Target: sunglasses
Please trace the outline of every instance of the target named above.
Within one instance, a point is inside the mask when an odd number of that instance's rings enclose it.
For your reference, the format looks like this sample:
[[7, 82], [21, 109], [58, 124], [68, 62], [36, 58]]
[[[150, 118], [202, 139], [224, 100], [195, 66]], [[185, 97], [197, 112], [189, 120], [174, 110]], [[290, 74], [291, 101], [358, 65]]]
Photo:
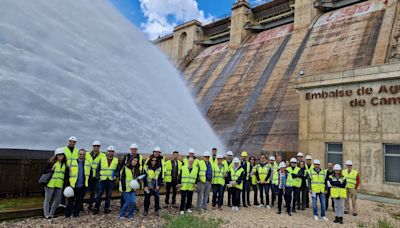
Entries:
[[92, 147], [100, 147], [100, 145], [95, 145]]

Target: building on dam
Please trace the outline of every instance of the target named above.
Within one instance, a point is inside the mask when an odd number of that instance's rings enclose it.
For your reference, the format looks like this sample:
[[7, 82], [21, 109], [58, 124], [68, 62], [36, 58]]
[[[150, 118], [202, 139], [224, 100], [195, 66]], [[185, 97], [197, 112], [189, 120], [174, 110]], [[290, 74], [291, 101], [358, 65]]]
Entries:
[[175, 27], [173, 34], [158, 38], [154, 42], [181, 70], [201, 109], [208, 118], [216, 131], [229, 148], [236, 152], [246, 150], [253, 153], [285, 151], [286, 158], [300, 151], [319, 159], [325, 164], [329, 161], [342, 164], [348, 159], [353, 160], [354, 168], [361, 172], [361, 189], [367, 192], [396, 197], [400, 197], [400, 52], [399, 40], [400, 34], [399, 2], [395, 0], [371, 0], [367, 1], [353, 0], [275, 0], [254, 7], [244, 0], [238, 0], [232, 6], [230, 13], [207, 24], [192, 20]]

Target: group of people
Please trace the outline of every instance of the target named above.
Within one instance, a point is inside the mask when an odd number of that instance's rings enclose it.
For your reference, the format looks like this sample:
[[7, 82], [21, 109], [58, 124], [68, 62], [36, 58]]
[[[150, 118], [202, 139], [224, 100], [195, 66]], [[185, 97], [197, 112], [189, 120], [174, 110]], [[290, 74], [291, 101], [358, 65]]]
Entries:
[[[196, 156], [194, 149], [189, 149], [188, 155], [183, 161], [179, 160], [179, 151], [174, 151], [168, 160], [161, 156], [161, 151], [159, 147], [154, 148], [153, 153], [146, 161], [143, 156], [138, 153], [138, 147], [135, 143], [130, 146], [130, 152], [120, 160], [115, 155], [115, 147], [109, 146], [106, 152], [100, 152], [101, 143], [94, 140], [92, 151], [75, 148], [77, 137], [71, 136], [68, 141], [68, 145], [55, 150], [55, 154], [42, 174], [51, 173], [51, 177], [45, 187], [44, 214], [45, 218], [52, 218], [58, 206], [66, 204], [65, 217], [78, 217], [83, 208], [83, 201], [85, 194], [89, 192], [88, 210], [95, 214], [99, 213], [103, 195], [105, 191], [105, 200], [104, 213], [111, 213], [110, 205], [114, 184], [118, 182], [118, 188], [121, 193], [121, 206], [119, 214], [120, 219], [133, 219], [136, 209], [136, 188], [132, 188], [132, 181], [136, 180], [144, 191], [144, 216], [148, 216], [151, 198], [154, 197], [155, 214], [159, 217], [160, 203], [160, 187], [165, 186], [166, 191], [164, 208], [179, 208], [180, 214], [192, 213], [192, 203], [193, 193], [197, 191], [196, 209], [201, 211], [209, 209], [208, 205], [211, 191], [212, 195], [211, 203], [212, 208], [222, 210], [225, 191], [228, 195], [227, 205], [234, 211], [239, 211], [239, 207], [247, 207], [252, 205], [250, 201], [250, 190], [254, 191], [253, 206], [269, 209], [274, 206], [277, 197], [277, 213], [281, 215], [283, 202], [285, 202], [286, 212], [290, 216], [300, 210], [304, 210], [309, 207], [311, 197], [314, 219], [318, 221], [318, 200], [320, 204], [320, 213], [321, 219], [328, 221], [324, 213], [328, 208], [330, 197], [335, 214], [335, 223], [343, 223], [343, 216], [350, 211], [350, 198], [352, 205], [352, 215], [357, 216], [356, 204], [357, 190], [360, 184], [360, 177], [358, 172], [352, 168], [352, 161], [346, 161], [346, 169], [342, 170], [341, 164], [328, 163], [327, 169], [322, 169], [320, 160], [313, 160], [309, 154], [305, 158], [302, 152], [297, 153], [297, 157], [284, 162], [281, 155], [267, 157], [264, 153], [259, 156], [259, 161], [253, 156], [248, 157], [248, 153], [243, 151], [240, 158], [233, 156], [233, 151], [228, 151], [224, 158], [214, 147], [211, 152], [204, 152], [201, 158]], [[73, 197], [65, 199], [62, 192], [67, 186], [73, 189]], [[180, 206], [177, 205], [176, 198], [178, 188], [181, 195]]]

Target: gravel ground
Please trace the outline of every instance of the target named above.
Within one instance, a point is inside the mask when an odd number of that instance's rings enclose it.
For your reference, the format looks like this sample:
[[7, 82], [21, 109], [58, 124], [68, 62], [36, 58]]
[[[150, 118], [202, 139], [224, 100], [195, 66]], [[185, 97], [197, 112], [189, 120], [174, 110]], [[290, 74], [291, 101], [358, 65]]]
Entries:
[[[276, 214], [277, 208], [268, 209], [255, 207], [244, 208], [237, 212], [233, 212], [228, 206], [224, 207], [222, 211], [210, 209], [203, 212], [193, 212], [194, 215], [206, 218], [212, 217], [224, 220], [222, 227], [308, 227], [312, 226], [319, 227], [356, 227], [361, 222], [368, 224], [374, 223], [379, 219], [385, 218], [389, 219], [395, 227], [400, 227], [400, 206], [391, 205], [362, 200], [358, 200], [359, 215], [355, 217], [350, 215], [345, 215], [344, 220], [345, 225], [333, 224], [334, 213], [331, 208], [327, 212], [327, 217], [331, 220], [327, 222], [320, 220], [314, 222], [311, 208], [294, 214], [290, 217], [284, 212], [280, 215]], [[144, 220], [142, 213], [143, 197], [139, 197], [140, 212], [136, 214], [134, 221], [122, 220], [118, 218], [117, 212], [119, 208], [119, 200], [112, 201], [112, 213], [108, 215], [100, 214], [95, 216], [83, 211], [81, 217], [77, 219], [73, 218], [67, 219], [61, 216], [50, 220], [39, 218], [33, 218], [17, 221], [0, 222], [0, 227], [159, 227], [166, 223], [162, 218], [162, 214], [167, 213], [178, 214], [178, 209], [163, 209], [160, 217], [156, 217], [152, 209], [149, 214]], [[160, 202], [164, 202], [164, 196], [161, 196]], [[195, 194], [193, 202], [195, 205], [196, 195]], [[397, 219], [392, 215], [398, 215]], [[178, 196], [177, 202], [180, 202]]]

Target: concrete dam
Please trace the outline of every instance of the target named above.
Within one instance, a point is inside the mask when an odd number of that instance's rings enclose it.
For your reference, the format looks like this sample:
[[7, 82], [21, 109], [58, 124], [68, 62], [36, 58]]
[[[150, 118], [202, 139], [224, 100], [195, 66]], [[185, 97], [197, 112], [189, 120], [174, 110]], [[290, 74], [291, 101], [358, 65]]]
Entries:
[[303, 115], [299, 111], [299, 94], [295, 87], [299, 78], [310, 75], [324, 74], [397, 61], [398, 11], [398, 2], [390, 0], [353, 1], [347, 0], [331, 1], [289, 0], [276, 0], [252, 8], [247, 1], [237, 1], [232, 7], [231, 15], [206, 25], [194, 20], [176, 27], [173, 34], [158, 39], [154, 41], [182, 71], [185, 79], [203, 112], [207, 116], [216, 132], [229, 148], [237, 154], [246, 149], [252, 153], [285, 151], [296, 152], [303, 149], [308, 151], [308, 147], [299, 145], [299, 122]]

